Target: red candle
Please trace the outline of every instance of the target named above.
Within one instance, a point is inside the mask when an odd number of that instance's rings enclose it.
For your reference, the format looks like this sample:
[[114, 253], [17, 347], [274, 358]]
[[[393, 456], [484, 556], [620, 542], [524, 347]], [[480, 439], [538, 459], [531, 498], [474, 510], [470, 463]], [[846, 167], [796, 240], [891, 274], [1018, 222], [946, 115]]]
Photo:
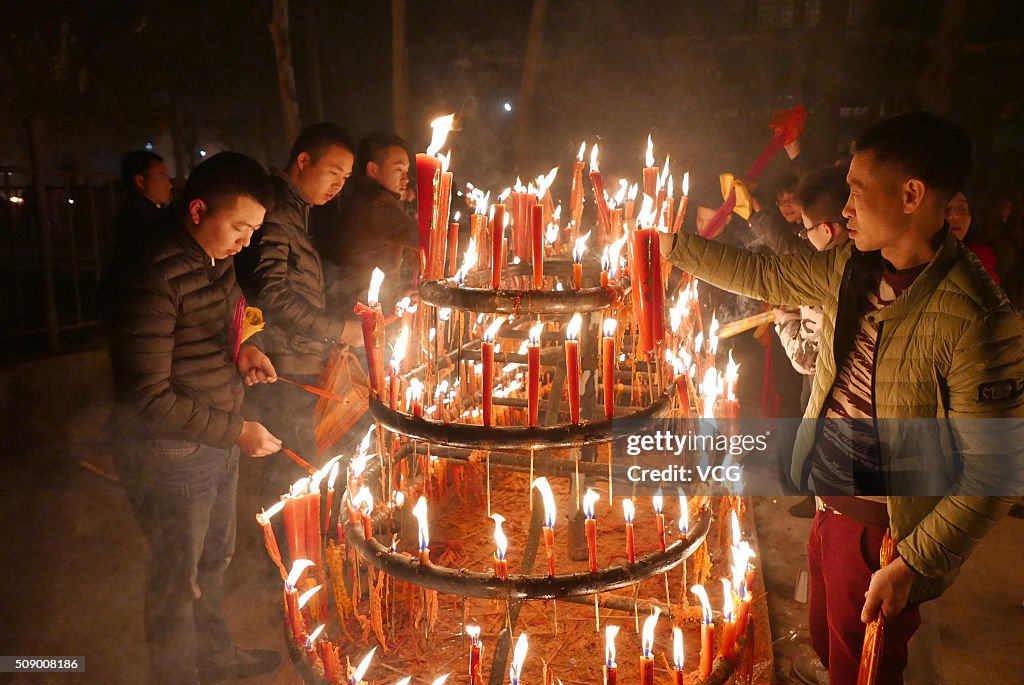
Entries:
[[615, 638], [619, 630], [619, 626], [607, 625], [605, 631], [605, 661], [603, 669], [604, 679], [605, 685], [616, 685], [617, 681], [617, 671], [615, 643]]
[[460, 213], [456, 212], [454, 219], [450, 225], [448, 240], [448, 276], [455, 276], [457, 271], [457, 255], [458, 247], [459, 223]]
[[334, 647], [327, 639], [320, 641], [320, 654], [324, 669], [324, 678], [329, 684], [333, 685], [338, 681], [340, 670], [340, 664]]
[[421, 496], [418, 500], [412, 512], [418, 523], [419, 562], [423, 565], [429, 565], [429, 528], [427, 510], [427, 501], [425, 497]]
[[283, 512], [287, 542], [288, 543], [289, 557], [292, 561], [308, 558], [306, 552], [305, 545], [306, 541], [305, 528], [306, 519], [305, 512], [304, 492], [308, 483], [308, 478], [304, 478], [293, 486], [293, 494], [287, 495]]
[[537, 488], [541, 494], [543, 499], [545, 510], [545, 517], [543, 533], [546, 552], [549, 570], [549, 576], [555, 576], [554, 541], [553, 532], [556, 516], [556, 509], [554, 496], [546, 477], [538, 477], [533, 482], [532, 487]]
[[257, 523], [260, 525], [264, 535], [264, 543], [269, 556], [278, 568], [283, 580], [287, 578], [287, 572], [282, 562], [282, 558], [273, 528], [269, 520], [279, 511], [285, 507], [286, 500], [280, 500], [268, 510], [256, 515]]
[[605, 197], [605, 193], [601, 174], [598, 163], [598, 147], [596, 143], [592, 148], [590, 164], [590, 177], [591, 183], [595, 196], [595, 202], [598, 214], [599, 238], [598, 243], [603, 244], [607, 242], [607, 231], [609, 230], [610, 218], [610, 214]]
[[672, 227], [672, 232], [677, 233], [683, 223], [685, 214], [687, 210], [688, 203], [689, 175], [687, 171], [683, 178], [683, 193], [678, 210], [675, 217]]
[[543, 288], [544, 272], [543, 258], [544, 244], [544, 228], [543, 205], [539, 203], [532, 206], [530, 228], [533, 275], [532, 281], [533, 289], [538, 290]]
[[653, 650], [655, 629], [661, 609], [655, 608], [653, 613], [645, 620], [642, 632], [642, 651], [640, 663], [640, 679], [641, 685], [653, 685], [654, 681], [654, 659]]
[[498, 330], [504, 322], [505, 317], [499, 317], [484, 331], [481, 347], [481, 353], [483, 368], [482, 390], [483, 410], [483, 425], [488, 426], [492, 425], [494, 373], [494, 339]]
[[663, 496], [660, 488], [653, 497], [653, 506], [655, 511], [656, 525], [658, 534], [659, 550], [663, 553], [666, 549], [665, 528], [665, 524], [663, 512]]
[[659, 343], [664, 337], [664, 294], [661, 270], [660, 245], [657, 232], [654, 228], [636, 229], [634, 236], [634, 276], [639, 283], [642, 312], [641, 325], [641, 349], [645, 354], [650, 352], [655, 344]]
[[528, 418], [530, 428], [538, 425], [539, 409], [540, 352], [540, 336], [544, 326], [542, 322], [530, 328], [529, 337], [529, 343], [527, 348], [528, 364]]
[[305, 522], [303, 527], [305, 532], [304, 557], [319, 563], [321, 559], [320, 512], [321, 495], [318, 489], [312, 490], [303, 498]]
[[588, 549], [588, 558], [590, 571], [593, 573], [597, 571], [596, 542], [595, 502], [599, 499], [599, 494], [595, 491], [591, 489], [587, 489], [583, 501], [583, 508], [586, 519], [585, 522], [585, 530]]
[[[485, 251], [488, 244], [486, 237], [486, 228], [487, 224], [486, 211], [486, 206], [483, 205], [477, 208], [477, 212], [472, 214], [470, 218], [470, 235], [471, 239], [475, 244], [478, 251]], [[483, 260], [478, 259], [477, 262], [481, 266]]]
[[491, 286], [495, 289], [499, 288], [502, 269], [506, 252], [505, 243], [505, 235], [506, 213], [504, 204], [498, 204], [493, 207], [494, 212], [491, 224], [492, 250], [491, 255]]
[[444, 144], [446, 138], [454, 123], [454, 114], [434, 119], [431, 123], [432, 133], [432, 141], [425, 154], [416, 154], [418, 222], [421, 269], [426, 262], [430, 244], [432, 223], [434, 216], [434, 181], [440, 169], [441, 161], [436, 155]]
[[302, 643], [305, 630], [298, 604], [298, 595], [296, 587], [305, 570], [314, 564], [309, 559], [298, 559], [293, 563], [284, 585], [284, 597], [286, 612], [286, 617], [292, 632], [293, 639], [298, 643]]
[[577, 312], [572, 318], [566, 329], [566, 341], [565, 346], [566, 364], [571, 422], [575, 424], [580, 424], [580, 396], [579, 392], [580, 372], [579, 345], [579, 337], [582, 325], [582, 316]]
[[653, 198], [657, 197], [658, 187], [658, 178], [660, 171], [659, 167], [655, 166], [652, 137], [649, 133], [645, 158], [645, 166], [643, 170], [643, 192]]
[[423, 387], [422, 383], [419, 379], [413, 378], [410, 383], [410, 387], [408, 393], [408, 403], [411, 409], [411, 413], [414, 418], [422, 418], [423, 409], [421, 400]]
[[605, 415], [607, 419], [612, 419], [614, 415], [615, 363], [615, 333], [617, 322], [614, 318], [606, 318], [603, 323], [602, 354], [602, 373]]
[[682, 630], [678, 627], [673, 627], [673, 643], [674, 647], [673, 652], [673, 685], [683, 685], [684, 681], [683, 676], [683, 670], [684, 656]]
[[465, 630], [470, 639], [469, 664], [468, 672], [470, 681], [470, 685], [482, 685], [481, 667], [482, 649], [482, 644], [480, 638], [480, 626], [467, 626]]
[[627, 554], [628, 562], [631, 564], [635, 563], [635, 550], [633, 521], [635, 514], [635, 508], [632, 499], [624, 499], [622, 503], [624, 512]]
[[512, 229], [513, 253], [521, 259], [526, 258], [530, 231], [530, 206], [531, 194], [517, 181], [517, 186], [511, 196], [512, 204]]
[[706, 680], [711, 674], [714, 656], [714, 626], [710, 604], [705, 588], [698, 584], [691, 587], [691, 592], [697, 596], [702, 603], [703, 622], [701, 628], [701, 644], [699, 677]]
[[573, 172], [569, 203], [570, 209], [571, 228], [573, 237], [578, 232], [582, 215], [583, 207], [583, 177], [585, 146], [585, 142], [582, 142], [580, 148], [578, 155], [573, 164]]
[[592, 232], [588, 232], [576, 240], [572, 251], [573, 265], [573, 288], [577, 290], [582, 289], [582, 261], [586, 248], [586, 243]]

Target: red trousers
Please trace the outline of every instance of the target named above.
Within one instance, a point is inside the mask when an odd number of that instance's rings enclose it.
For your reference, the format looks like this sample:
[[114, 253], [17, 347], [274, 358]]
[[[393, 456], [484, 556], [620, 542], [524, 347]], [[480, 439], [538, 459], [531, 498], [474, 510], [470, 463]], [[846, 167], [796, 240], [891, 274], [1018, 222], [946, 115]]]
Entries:
[[[810, 574], [809, 603], [809, 623], [812, 645], [824, 665], [829, 669], [830, 685], [856, 685], [865, 630], [865, 626], [860, 617], [872, 573], [879, 569], [879, 554], [884, 529], [866, 525], [842, 514], [819, 510], [815, 516], [807, 546]], [[907, 643], [921, 622], [917, 605], [906, 607], [898, 616], [885, 621], [883, 654], [878, 685], [902, 685], [904, 668], [907, 662]]]

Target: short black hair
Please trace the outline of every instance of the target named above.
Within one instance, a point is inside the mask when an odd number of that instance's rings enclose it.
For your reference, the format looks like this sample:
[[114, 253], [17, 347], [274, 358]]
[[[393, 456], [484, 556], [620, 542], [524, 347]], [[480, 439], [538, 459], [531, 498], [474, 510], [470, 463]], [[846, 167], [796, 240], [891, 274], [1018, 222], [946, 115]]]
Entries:
[[134, 178], [137, 174], [145, 176], [151, 164], [164, 161], [160, 155], [148, 150], [135, 150], [127, 153], [120, 159], [120, 173], [121, 179], [125, 187], [129, 189], [135, 189]]
[[356, 155], [356, 162], [358, 171], [365, 175], [367, 166], [370, 161], [381, 163], [387, 150], [393, 147], [400, 147], [408, 153], [408, 147], [405, 140], [393, 132], [385, 131], [377, 131], [366, 136], [359, 143]]
[[796, 190], [796, 199], [809, 219], [815, 222], [827, 221], [846, 224], [842, 213], [849, 196], [849, 187], [846, 181], [847, 169], [843, 167], [829, 166], [808, 173], [801, 181]]
[[264, 207], [269, 213], [274, 207], [274, 190], [268, 175], [260, 163], [245, 155], [235, 152], [220, 152], [205, 160], [195, 168], [187, 179], [183, 195], [183, 202], [186, 207], [193, 199], [202, 199], [212, 211], [225, 202], [243, 196], [249, 197]]
[[796, 173], [792, 172], [786, 172], [779, 180], [776, 190], [776, 199], [784, 193], [795, 193], [799, 185], [800, 180]]
[[346, 130], [336, 124], [328, 122], [322, 122], [308, 126], [302, 130], [294, 142], [290, 152], [286, 168], [291, 167], [302, 152], [308, 153], [314, 163], [320, 156], [328, 147], [337, 146], [355, 154], [355, 147], [352, 138]]
[[936, 190], [947, 201], [964, 185], [972, 169], [972, 146], [970, 136], [965, 128], [943, 117], [924, 111], [916, 111], [885, 119], [868, 128], [854, 144], [854, 153], [873, 151], [878, 161], [895, 166], [910, 176], [920, 179], [930, 189]]

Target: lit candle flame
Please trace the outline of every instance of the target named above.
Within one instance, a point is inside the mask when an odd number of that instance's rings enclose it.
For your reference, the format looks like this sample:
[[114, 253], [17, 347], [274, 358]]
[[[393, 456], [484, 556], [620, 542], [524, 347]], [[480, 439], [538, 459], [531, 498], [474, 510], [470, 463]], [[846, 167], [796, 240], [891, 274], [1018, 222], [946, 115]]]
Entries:
[[645, 166], [649, 168], [654, 167], [655, 163], [654, 154], [653, 142], [651, 134], [649, 134], [647, 144], [645, 159]]
[[654, 222], [654, 198], [645, 193], [642, 201], [641, 208], [637, 215], [636, 221], [638, 226], [651, 226]]
[[592, 231], [588, 231], [588, 232], [576, 240], [574, 245], [572, 257], [574, 263], [581, 263], [582, 261], [583, 255], [586, 249], [586, 243], [590, 236]]
[[368, 305], [378, 304], [380, 290], [385, 278], [385, 275], [383, 271], [376, 267], [375, 267], [372, 273], [367, 298]]
[[625, 522], [631, 524], [635, 516], [635, 506], [633, 500], [629, 498], [622, 500], [623, 511]]
[[617, 320], [613, 318], [609, 317], [604, 319], [603, 324], [603, 333], [605, 337], [614, 337], [617, 325]]
[[591, 173], [599, 170], [598, 157], [599, 152], [597, 143], [595, 143], [592, 148], [591, 152], [590, 161], [590, 169]]
[[628, 181], [622, 178], [619, 182], [619, 189], [614, 197], [614, 201], [617, 206], [622, 205], [627, 193], [629, 188]]
[[756, 555], [745, 540], [740, 546], [734, 546], [731, 550], [733, 558], [732, 570], [734, 587], [741, 598], [745, 598], [747, 589], [745, 579], [749, 564], [749, 560]]
[[441, 676], [437, 678], [433, 681], [431, 685], [443, 685], [450, 675], [450, 673]]
[[584, 161], [584, 159], [586, 148], [586, 142], [582, 142], [577, 155], [577, 161], [582, 162]]
[[422, 382], [417, 377], [410, 380], [408, 392], [408, 399], [410, 406], [421, 401], [423, 386]]
[[703, 331], [699, 331], [694, 337], [694, 352], [698, 354], [702, 352], [703, 349], [704, 335]]
[[324, 630], [326, 626], [325, 624], [321, 624], [308, 636], [307, 641], [307, 650], [311, 650], [316, 641]]
[[[462, 264], [457, 275], [457, 281], [461, 284], [469, 273], [476, 265], [478, 261], [478, 251], [475, 238], [471, 237], [464, 255]], [[450, 308], [447, 310], [450, 312]]]
[[718, 346], [719, 339], [717, 334], [719, 329], [719, 323], [715, 312], [713, 312], [712, 320], [709, 327], [708, 344], [708, 350], [710, 354], [716, 354]]
[[[340, 462], [336, 460], [330, 471], [330, 474], [328, 478], [328, 490], [334, 490], [336, 481], [339, 474], [340, 468]], [[340, 456], [334, 459], [340, 459]]]
[[543, 322], [539, 322], [529, 329], [529, 345], [539, 345], [542, 331], [543, 333], [544, 324]]
[[449, 133], [453, 129], [455, 114], [454, 113], [436, 119], [431, 122], [432, 134], [431, 142], [426, 151], [427, 155], [434, 156], [438, 153], [443, 146]]
[[682, 192], [684, 197], [688, 196], [689, 192], [689, 173], [688, 171], [684, 173], [682, 185]]
[[652, 497], [653, 507], [656, 513], [662, 513], [663, 509], [663, 496], [662, 491], [659, 487], [654, 496]]
[[638, 195], [639, 187], [638, 183], [634, 183], [630, 188], [627, 197], [627, 199], [631, 201], [635, 201]]
[[305, 569], [314, 565], [313, 561], [306, 559], [298, 559], [293, 562], [291, 570], [287, 577], [286, 584], [289, 589], [294, 588]]
[[556, 223], [560, 222], [561, 214], [562, 210], [562, 206], [560, 203], [555, 209], [552, 215], [553, 220]]
[[574, 314], [566, 328], [566, 340], [573, 341], [578, 340], [582, 326], [582, 318], [580, 313]]
[[372, 455], [364, 453], [352, 460], [350, 464], [350, 477], [354, 480], [359, 478], [365, 469], [368, 462], [372, 457]]
[[611, 625], [607, 625], [605, 632], [605, 659], [607, 668], [616, 668], [616, 656], [615, 639], [619, 631], [619, 626]]
[[673, 627], [673, 655], [674, 666], [677, 671], [682, 671], [684, 660], [683, 637], [682, 630], [678, 627]]
[[[674, 198], [674, 179], [672, 175], [668, 175], [666, 184], [667, 192], [667, 198]], [[670, 219], [672, 217], [666, 217]]]
[[659, 187], [664, 187], [666, 186], [669, 175], [670, 155], [667, 155], [665, 161], [664, 165], [661, 170], [661, 173], [659, 179]]
[[724, 621], [732, 621], [734, 617], [734, 608], [732, 594], [732, 585], [729, 579], [723, 578], [721, 580], [723, 587], [723, 608], [722, 612]]
[[670, 319], [670, 327], [673, 333], [677, 333], [682, 321], [688, 314], [689, 305], [687, 293], [685, 291], [682, 296], [677, 297], [675, 304], [669, 309]]
[[510, 680], [513, 685], [518, 685], [521, 674], [523, 664], [528, 648], [528, 641], [525, 633], [521, 633], [515, 644], [514, 651], [513, 662], [510, 669]]
[[404, 505], [405, 499], [405, 494], [401, 491], [394, 491], [392, 498], [393, 508], [400, 508]]
[[399, 336], [394, 345], [391, 363], [393, 370], [397, 372], [406, 355], [409, 338], [409, 328], [406, 324], [402, 329]]
[[555, 166], [547, 174], [538, 178], [538, 182], [540, 197], [541, 201], [543, 199], [543, 195], [549, 191], [557, 175], [559, 167]]
[[532, 487], [536, 488], [541, 493], [545, 508], [546, 527], [553, 528], [555, 524], [556, 516], [556, 508], [555, 499], [549, 483], [546, 477], [539, 477], [534, 480]]
[[688, 501], [686, 496], [680, 489], [679, 494], [680, 517], [678, 523], [679, 531], [684, 535], [688, 533], [689, 524]]
[[351, 673], [350, 680], [351, 684], [355, 685], [361, 681], [363, 676], [367, 670], [374, 654], [376, 650], [375, 646], [362, 660], [356, 669]]
[[594, 519], [595, 513], [595, 504], [600, 498], [599, 493], [589, 487], [585, 493], [583, 500], [583, 507], [584, 513], [587, 519]]
[[269, 508], [263, 511], [258, 517], [262, 525], [270, 521], [271, 516], [272, 517], [284, 507], [286, 503], [286, 499], [281, 499]]
[[610, 259], [608, 273], [610, 279], [616, 276], [620, 265], [620, 253], [626, 242], [628, 236], [624, 235], [619, 239], [613, 242], [610, 246], [610, 251], [609, 255]]
[[483, 335], [483, 340], [492, 344], [498, 331], [505, 321], [506, 317], [498, 317], [488, 326]]
[[602, 249], [601, 264], [601, 271], [607, 273], [610, 278], [611, 267], [610, 246], [606, 246]]
[[691, 587], [691, 591], [700, 601], [702, 605], [703, 620], [705, 624], [709, 625], [713, 623], [713, 617], [710, 602], [706, 591], [703, 585], [696, 584]]
[[475, 646], [479, 646], [481, 630], [480, 626], [472, 625], [467, 625], [465, 629], [465, 633], [469, 636], [471, 643]]
[[440, 160], [441, 173], [447, 173], [451, 162], [452, 154], [450, 151], [447, 155], [438, 155], [438, 159]]
[[732, 544], [734, 546], [739, 546], [741, 539], [741, 530], [737, 514], [735, 510], [730, 511], [731, 522]]
[[661, 612], [660, 608], [655, 607], [651, 615], [645, 620], [642, 631], [642, 646], [643, 656], [647, 658], [651, 658], [653, 649], [655, 628]]
[[557, 225], [553, 223], [549, 223], [546, 229], [545, 236], [545, 243], [549, 245], [553, 245], [557, 240], [559, 231]]
[[421, 551], [426, 550], [429, 546], [429, 531], [427, 509], [427, 499], [422, 495], [418, 500], [412, 512], [419, 524], [419, 534], [418, 532], [419, 548]]
[[729, 354], [729, 358], [725, 373], [725, 378], [727, 394], [727, 399], [731, 401], [736, 400], [735, 387], [738, 380], [738, 372], [740, 365], [735, 363], [732, 354], [731, 348]]
[[705, 373], [704, 378], [701, 384], [701, 391], [705, 398], [705, 406], [703, 418], [714, 418], [714, 404], [722, 389], [720, 376], [716, 368], [708, 368]]
[[323, 585], [321, 584], [303, 593], [303, 594], [298, 597], [297, 604], [298, 608], [300, 609], [304, 608], [311, 598], [317, 594], [322, 589]]
[[372, 513], [374, 500], [371, 492], [367, 486], [361, 486], [356, 496], [352, 499], [351, 503], [353, 507], [369, 517]]
[[505, 518], [499, 514], [496, 513], [491, 516], [495, 523], [494, 537], [495, 541], [497, 556], [499, 560], [504, 560], [507, 551], [508, 539], [502, 529], [502, 525], [505, 521]]
[[308, 492], [311, 479], [309, 476], [301, 478], [291, 485], [289, 496], [293, 498], [301, 496]]

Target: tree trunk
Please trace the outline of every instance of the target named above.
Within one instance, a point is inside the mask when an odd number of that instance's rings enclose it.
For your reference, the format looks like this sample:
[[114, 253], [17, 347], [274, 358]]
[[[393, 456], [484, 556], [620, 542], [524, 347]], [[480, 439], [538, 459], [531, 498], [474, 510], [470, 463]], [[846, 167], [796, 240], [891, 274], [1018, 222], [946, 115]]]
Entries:
[[408, 58], [406, 36], [406, 0], [392, 0], [392, 76], [393, 118], [394, 132], [408, 141], [410, 134], [408, 104]]
[[533, 102], [533, 96], [536, 79], [536, 72], [543, 40], [543, 26], [547, 0], [534, 0], [531, 16], [518, 102], [516, 104], [517, 111], [514, 137], [516, 168], [521, 169], [525, 164], [525, 153]]
[[301, 128], [290, 42], [288, 12], [288, 0], [273, 0], [273, 13], [269, 28], [275, 48], [279, 93], [281, 101], [283, 128], [286, 139], [290, 142], [296, 139]]

